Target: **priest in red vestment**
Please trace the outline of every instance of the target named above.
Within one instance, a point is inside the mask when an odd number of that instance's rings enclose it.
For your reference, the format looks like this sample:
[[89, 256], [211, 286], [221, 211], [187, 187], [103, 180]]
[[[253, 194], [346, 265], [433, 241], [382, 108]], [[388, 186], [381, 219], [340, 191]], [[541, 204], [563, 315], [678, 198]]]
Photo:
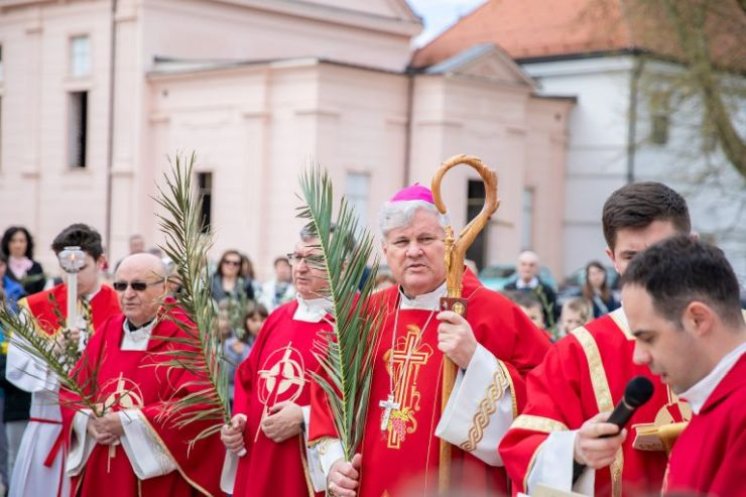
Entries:
[[[9, 381], [19, 388], [32, 393], [32, 398], [29, 423], [25, 429], [13, 470], [8, 497], [34, 497], [41, 495], [67, 496], [69, 492], [69, 479], [64, 475], [65, 451], [58, 391], [59, 384], [55, 376], [45, 364], [32, 356], [11, 339], [8, 349], [6, 376]], [[93, 331], [112, 315], [120, 312], [118, 298], [114, 289], [100, 283], [100, 272], [106, 261], [103, 251], [101, 236], [96, 230], [84, 224], [69, 225], [56, 236], [51, 247], [58, 256], [66, 247], [77, 246], [85, 253], [84, 264], [77, 274], [77, 293], [80, 299], [79, 314], [84, 320], [83, 327]], [[60, 284], [46, 291], [34, 294], [19, 303], [32, 314], [38, 331], [61, 343], [67, 319], [67, 284]], [[70, 332], [69, 339], [77, 341], [79, 331]]]
[[630, 328], [636, 340], [634, 363], [646, 366], [691, 405], [694, 416], [673, 447], [663, 490], [664, 495], [699, 495], [711, 497], [746, 497], [746, 357], [746, 325], [739, 301], [739, 283], [732, 268], [720, 249], [681, 235], [656, 245], [634, 258], [625, 274], [622, 294], [627, 311]]
[[222, 458], [224, 451], [217, 434], [196, 442], [192, 448], [188, 446], [207, 425], [197, 422], [180, 429], [162, 415], [165, 408], [175, 397], [189, 394], [195, 377], [183, 369], [174, 369], [158, 364], [169, 359], [167, 352], [170, 348], [187, 346], [172, 339], [188, 337], [181, 327], [190, 325], [185, 315], [176, 308], [161, 309], [162, 299], [166, 292], [165, 269], [160, 259], [150, 254], [136, 254], [127, 257], [119, 265], [113, 285], [119, 294], [123, 313], [109, 318], [95, 333], [78, 364], [80, 383], [94, 377], [99, 409], [105, 408], [104, 416], [97, 417], [69, 392], [61, 391], [64, 425], [69, 436], [70, 448], [66, 469], [72, 480], [73, 495], [81, 497], [161, 497], [219, 496], [220, 465], [214, 462]]
[[[453, 445], [452, 489], [468, 491], [470, 495], [503, 495], [507, 490], [507, 479], [497, 449], [498, 442], [524, 403], [524, 375], [540, 362], [550, 345], [549, 341], [511, 301], [483, 286], [468, 269], [463, 278], [462, 295], [467, 301], [466, 319], [451, 311], [439, 312], [439, 299], [446, 294], [446, 283], [444, 218], [438, 213], [429, 189], [416, 184], [399, 192], [381, 210], [380, 221], [386, 260], [398, 284], [374, 296], [374, 303], [385, 307], [385, 319], [374, 357], [372, 383], [361, 453], [350, 462], [344, 460], [339, 442], [328, 418], [324, 395], [315, 396], [310, 429], [312, 441], [319, 452], [321, 465], [327, 475], [328, 492], [337, 496], [361, 495], [365, 497], [429, 495], [438, 490], [439, 442], [442, 438]], [[455, 386], [445, 410], [441, 412], [441, 372], [446, 356], [459, 367]]]
[[[577, 329], [555, 344], [542, 363], [527, 378], [527, 405], [501, 443], [500, 451], [516, 491], [532, 493], [538, 485], [595, 496], [637, 496], [658, 493], [664, 475], [667, 458], [662, 441], [646, 433], [656, 426], [686, 420], [689, 416], [688, 407], [644, 367], [633, 363], [634, 338], [628, 328], [624, 307]], [[690, 222], [687, 205], [678, 193], [659, 183], [645, 182], [627, 185], [614, 192], [604, 204], [603, 223], [608, 255], [618, 271], [623, 274], [631, 258], [651, 244], [676, 234], [690, 232]], [[620, 433], [617, 426], [604, 421], [622, 397], [626, 384], [637, 374], [651, 377], [655, 386], [652, 399], [636, 411], [625, 430]], [[573, 460], [587, 467], [575, 481], [573, 474]], [[604, 439], [600, 435], [614, 435]]]
[[304, 427], [308, 426], [310, 410], [310, 371], [316, 371], [320, 366], [311, 352], [313, 342], [322, 340], [318, 333], [330, 330], [330, 301], [323, 295], [327, 280], [322, 270], [308, 265], [307, 258], [318, 251], [318, 239], [304, 230], [294, 252], [288, 256], [292, 266], [293, 283], [296, 290], [296, 300], [285, 304], [273, 311], [265, 322], [248, 358], [237, 369], [235, 385], [234, 415], [230, 426], [223, 427], [222, 438], [228, 450], [222, 481], [223, 490], [237, 497], [264, 496], [293, 497], [323, 495], [324, 480], [312, 449], [306, 449], [306, 435]]

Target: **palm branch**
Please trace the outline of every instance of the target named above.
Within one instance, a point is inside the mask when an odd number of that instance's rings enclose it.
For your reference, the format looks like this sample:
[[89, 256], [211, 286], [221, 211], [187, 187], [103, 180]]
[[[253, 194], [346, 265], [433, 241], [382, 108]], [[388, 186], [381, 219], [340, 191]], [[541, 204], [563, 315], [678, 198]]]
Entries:
[[366, 304], [374, 289], [378, 260], [374, 258], [371, 271], [366, 276], [366, 267], [373, 254], [374, 243], [372, 235], [360, 225], [355, 211], [344, 198], [340, 201], [337, 218], [333, 220], [333, 191], [330, 176], [318, 166], [313, 166], [303, 174], [300, 181], [304, 205], [298, 209], [298, 217], [308, 221], [307, 229], [318, 238], [318, 249], [321, 255], [310, 259], [309, 263], [325, 271], [327, 282], [327, 298], [332, 302], [333, 330], [313, 342], [312, 353], [322, 366], [320, 372], [311, 372], [312, 377], [328, 396], [336, 429], [348, 461], [353, 456], [362, 439], [372, 378], [372, 362], [379, 329], [380, 314]]
[[164, 175], [165, 187], [159, 187], [155, 200], [164, 210], [164, 214], [158, 214], [160, 228], [166, 240], [161, 247], [174, 264], [176, 274], [183, 286], [177, 297], [177, 303], [192, 322], [186, 323], [177, 319], [172, 319], [187, 335], [187, 339], [170, 339], [187, 345], [182, 348], [174, 348], [164, 353], [163, 366], [187, 370], [196, 378], [183, 385], [188, 394], [172, 398], [162, 413], [163, 419], [172, 421], [178, 429], [195, 422], [214, 422], [199, 433], [192, 443], [219, 432], [222, 424], [230, 420], [230, 412], [228, 390], [228, 379], [223, 370], [222, 343], [216, 331], [216, 309], [211, 296], [206, 261], [206, 254], [212, 243], [210, 232], [203, 232], [201, 205], [202, 201], [193, 187], [192, 172], [196, 157], [193, 152], [187, 161], [177, 154], [169, 173]]
[[[17, 313], [5, 305], [0, 305], [0, 326], [12, 344], [31, 356], [36, 360], [46, 365], [48, 369], [57, 379], [61, 388], [69, 391], [79, 398], [77, 407], [89, 408], [96, 416], [104, 415], [103, 406], [98, 402], [96, 372], [101, 363], [102, 357], [90, 365], [86, 359], [79, 362], [78, 344], [65, 340], [62, 346], [58, 345], [53, 337], [37, 330], [34, 316], [25, 307], [21, 307]], [[23, 371], [24, 374], [34, 376], [34, 371]], [[46, 378], [34, 377], [40, 380], [46, 380]], [[68, 333], [65, 329], [62, 333]]]

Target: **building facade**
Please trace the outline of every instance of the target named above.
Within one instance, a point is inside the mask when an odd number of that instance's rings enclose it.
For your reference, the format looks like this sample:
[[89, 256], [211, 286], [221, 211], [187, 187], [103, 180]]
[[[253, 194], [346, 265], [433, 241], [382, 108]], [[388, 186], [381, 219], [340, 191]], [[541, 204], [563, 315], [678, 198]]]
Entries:
[[[2, 60], [0, 127], [0, 210], [4, 225], [25, 224], [37, 238], [38, 259], [51, 261], [44, 249], [60, 229], [73, 222], [87, 222], [104, 232], [114, 261], [126, 254], [128, 235], [142, 233], [150, 246], [161, 242], [152, 197], [174, 154], [196, 152], [196, 181], [208, 200], [210, 221], [215, 231], [215, 255], [227, 248], [239, 248], [253, 259], [261, 277], [269, 277], [273, 258], [291, 250], [301, 226], [295, 215], [298, 174], [310, 163], [319, 163], [331, 172], [337, 195], [346, 194], [368, 226], [375, 228], [377, 207], [397, 189], [415, 180], [428, 185], [437, 166], [451, 155], [466, 153], [478, 156], [498, 171], [503, 204], [475, 253], [481, 265], [512, 259], [528, 244], [542, 250], [551, 268], [558, 272], [564, 256], [560, 247], [564, 191], [567, 121], [574, 99], [537, 97], [534, 82], [502, 50], [488, 44], [469, 48], [420, 73], [409, 72], [411, 38], [421, 30], [421, 23], [403, 0], [323, 0], [294, 2], [262, 0], [76, 0], [65, 2], [14, 0], [0, 3], [0, 41]], [[462, 226], [481, 199], [477, 175], [464, 167], [448, 174], [443, 191], [455, 226]]]

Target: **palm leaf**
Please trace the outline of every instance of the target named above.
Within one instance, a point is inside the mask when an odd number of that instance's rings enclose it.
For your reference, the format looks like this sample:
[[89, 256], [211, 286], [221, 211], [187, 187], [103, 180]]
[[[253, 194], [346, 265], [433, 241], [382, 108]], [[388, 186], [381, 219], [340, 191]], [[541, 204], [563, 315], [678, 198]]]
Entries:
[[[318, 166], [313, 166], [303, 174], [300, 181], [304, 205], [298, 209], [298, 217], [308, 221], [307, 229], [319, 238], [318, 248], [321, 255], [310, 259], [309, 263], [325, 271], [327, 282], [327, 298], [332, 302], [333, 328], [313, 343], [312, 352], [320, 365], [320, 371], [310, 373], [328, 397], [336, 429], [344, 449], [346, 457], [349, 461], [362, 440], [372, 377], [372, 361], [380, 325], [380, 312], [365, 304], [373, 292], [378, 265], [378, 259], [373, 257], [374, 242], [372, 235], [361, 226], [354, 210], [343, 197], [340, 202], [337, 217], [333, 220], [333, 191], [330, 176]], [[372, 269], [366, 274], [367, 264], [373, 258]]]
[[188, 396], [179, 391], [162, 412], [162, 417], [180, 428], [195, 422], [213, 421], [191, 443], [217, 432], [222, 424], [229, 421], [230, 412], [228, 390], [228, 379], [223, 370], [222, 343], [216, 331], [217, 313], [211, 296], [205, 255], [212, 244], [210, 232], [205, 233], [202, 223], [202, 202], [192, 184], [192, 172], [196, 157], [194, 153], [186, 160], [177, 154], [169, 173], [164, 175], [165, 187], [159, 187], [156, 201], [165, 212], [158, 215], [160, 228], [166, 240], [161, 247], [174, 264], [176, 274], [183, 288], [177, 297], [177, 306], [186, 313], [192, 323], [186, 323], [177, 319], [172, 320], [186, 333], [187, 338], [176, 338], [168, 339], [186, 346], [164, 352], [163, 366], [189, 371], [197, 379], [181, 386], [189, 391]]
[[[85, 359], [78, 361], [77, 343], [70, 344], [66, 342], [65, 346], [61, 348], [57, 345], [53, 337], [37, 330], [34, 316], [23, 306], [17, 314], [4, 304], [0, 304], [0, 326], [4, 331], [12, 344], [31, 356], [36, 360], [46, 365], [47, 369], [56, 377], [61, 388], [68, 390], [79, 398], [76, 408], [89, 408], [97, 417], [104, 414], [102, 406], [97, 402], [97, 396], [98, 388], [96, 380], [98, 368], [104, 359], [100, 356], [92, 365]], [[22, 372], [43, 381], [47, 379], [34, 376], [34, 371], [24, 371]]]

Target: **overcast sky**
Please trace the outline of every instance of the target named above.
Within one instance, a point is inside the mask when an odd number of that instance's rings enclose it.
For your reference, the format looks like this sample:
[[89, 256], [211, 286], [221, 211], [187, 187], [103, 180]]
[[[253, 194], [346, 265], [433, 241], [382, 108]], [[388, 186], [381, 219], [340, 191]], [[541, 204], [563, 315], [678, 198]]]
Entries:
[[470, 12], [479, 5], [483, 4], [487, 0], [407, 0], [411, 7], [423, 18], [425, 26], [423, 33], [416, 39], [416, 44], [420, 46], [428, 41], [448, 27], [462, 16]]

